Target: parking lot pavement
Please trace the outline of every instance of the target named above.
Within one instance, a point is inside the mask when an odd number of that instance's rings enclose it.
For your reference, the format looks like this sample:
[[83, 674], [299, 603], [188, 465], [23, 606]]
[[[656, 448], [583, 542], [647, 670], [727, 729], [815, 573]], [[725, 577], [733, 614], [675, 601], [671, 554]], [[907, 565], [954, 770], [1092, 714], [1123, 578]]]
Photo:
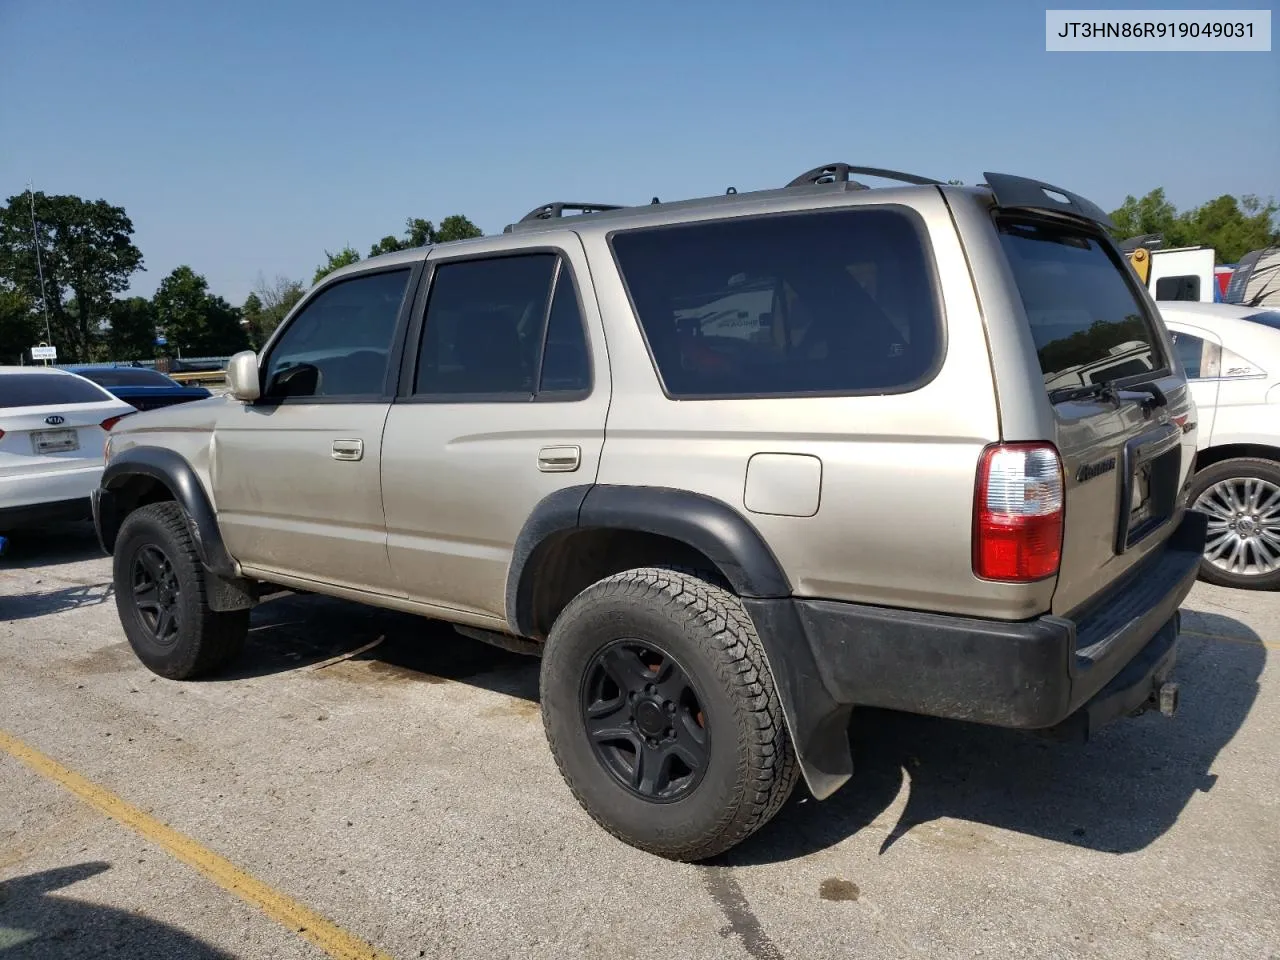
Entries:
[[[70, 529], [16, 542], [0, 564], [0, 732], [176, 831], [388, 956], [710, 958], [950, 957], [1269, 958], [1280, 955], [1280, 679], [1271, 660], [1280, 654], [1280, 597], [1197, 586], [1188, 603], [1180, 662], [1181, 712], [1172, 720], [1150, 715], [1112, 725], [1087, 745], [1053, 743], [1002, 731], [880, 712], [854, 718], [855, 778], [832, 798], [817, 804], [801, 789], [772, 824], [713, 866], [676, 865], [637, 852], [606, 835], [576, 806], [548, 754], [537, 712], [537, 662], [464, 639], [441, 625], [318, 597], [285, 595], [256, 609], [248, 652], [232, 674], [198, 683], [165, 682], [141, 668], [123, 639], [109, 590], [109, 561], [99, 556], [90, 530]], [[180, 859], [154, 838], [107, 816], [8, 751], [0, 754], [0, 957], [324, 957], [326, 951]]]

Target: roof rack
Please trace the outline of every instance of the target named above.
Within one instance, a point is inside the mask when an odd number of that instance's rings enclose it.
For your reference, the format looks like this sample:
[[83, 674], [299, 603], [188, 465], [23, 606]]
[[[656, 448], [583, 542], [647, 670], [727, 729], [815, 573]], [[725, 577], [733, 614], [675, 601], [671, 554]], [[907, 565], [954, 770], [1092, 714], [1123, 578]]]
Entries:
[[562, 217], [565, 210], [577, 211], [581, 213], [590, 213], [610, 210], [621, 209], [623, 205], [606, 204], [561, 202], [552, 202], [534, 209], [521, 218], [520, 222], [558, 218]]
[[813, 168], [786, 184], [788, 188], [815, 184], [843, 182], [851, 184], [854, 189], [869, 189], [866, 185], [850, 179], [850, 174], [854, 173], [918, 185], [940, 185], [941, 181], [916, 175], [881, 168], [856, 166], [845, 163], [834, 163]]

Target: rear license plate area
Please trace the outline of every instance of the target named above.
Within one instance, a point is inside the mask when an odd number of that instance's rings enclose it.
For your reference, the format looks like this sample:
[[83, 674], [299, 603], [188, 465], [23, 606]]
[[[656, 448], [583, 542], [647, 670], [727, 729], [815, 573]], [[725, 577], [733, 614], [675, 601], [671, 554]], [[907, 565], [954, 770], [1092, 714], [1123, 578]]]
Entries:
[[78, 435], [75, 429], [39, 431], [32, 433], [32, 445], [35, 455], [46, 455], [74, 451], [79, 449]]
[[1170, 520], [1175, 512], [1180, 483], [1182, 450], [1177, 429], [1170, 432], [1162, 430], [1136, 438], [1127, 444], [1124, 453], [1125, 472], [1122, 483], [1120, 513], [1116, 542], [1116, 553], [1124, 553]]

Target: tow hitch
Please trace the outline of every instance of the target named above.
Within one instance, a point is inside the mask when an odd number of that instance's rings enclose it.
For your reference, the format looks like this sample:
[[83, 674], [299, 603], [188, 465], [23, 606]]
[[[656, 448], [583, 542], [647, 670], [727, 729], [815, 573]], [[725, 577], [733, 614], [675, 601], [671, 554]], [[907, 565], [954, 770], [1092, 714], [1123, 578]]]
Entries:
[[1170, 681], [1166, 681], [1159, 684], [1153, 691], [1150, 697], [1131, 713], [1130, 717], [1136, 717], [1153, 710], [1157, 710], [1161, 715], [1171, 718], [1175, 716], [1179, 707], [1180, 691], [1178, 683]]

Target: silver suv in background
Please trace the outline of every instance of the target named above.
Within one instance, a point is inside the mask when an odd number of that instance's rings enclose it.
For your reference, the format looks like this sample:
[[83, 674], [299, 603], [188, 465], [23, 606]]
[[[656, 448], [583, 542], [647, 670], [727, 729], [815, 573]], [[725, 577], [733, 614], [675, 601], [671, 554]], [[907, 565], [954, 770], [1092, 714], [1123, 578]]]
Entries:
[[[130, 417], [112, 436], [94, 514], [104, 547], [113, 553], [119, 616], [134, 651], [163, 677], [190, 679], [223, 667], [239, 652], [256, 598], [284, 586], [441, 618], [469, 635], [540, 656], [542, 715], [551, 749], [573, 794], [600, 825], [628, 843], [671, 859], [700, 860], [731, 848], [773, 817], [801, 775], [816, 798], [826, 798], [852, 775], [847, 729], [854, 706], [869, 705], [1010, 727], [1080, 733], [1152, 705], [1172, 714], [1179, 606], [1195, 579], [1206, 525], [1183, 501], [1196, 446], [1195, 408], [1158, 312], [1106, 232], [1107, 217], [1086, 199], [1036, 180], [990, 173], [981, 187], [954, 187], [908, 174], [836, 164], [810, 171], [781, 189], [635, 207], [548, 203], [498, 235], [389, 254], [330, 274], [294, 309], [259, 355], [239, 354], [229, 366], [230, 395]], [[902, 184], [871, 190], [851, 177], [860, 172]]]

